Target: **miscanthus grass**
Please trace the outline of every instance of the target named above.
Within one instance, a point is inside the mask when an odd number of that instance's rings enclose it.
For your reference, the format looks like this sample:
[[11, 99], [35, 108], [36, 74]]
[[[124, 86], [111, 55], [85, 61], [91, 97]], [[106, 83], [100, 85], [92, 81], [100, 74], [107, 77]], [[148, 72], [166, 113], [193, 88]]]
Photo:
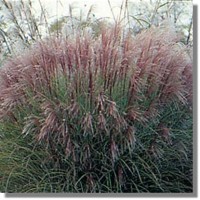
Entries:
[[23, 55], [13, 58], [2, 67], [0, 73], [0, 165], [0, 191], [5, 192], [189, 192], [193, 192], [192, 175], [192, 61], [187, 48], [179, 42], [180, 39], [172, 27], [153, 27], [140, 33], [135, 37], [125, 31], [118, 24], [112, 27], [101, 26], [98, 36], [83, 30], [66, 38], [49, 38], [48, 40], [39, 42]]

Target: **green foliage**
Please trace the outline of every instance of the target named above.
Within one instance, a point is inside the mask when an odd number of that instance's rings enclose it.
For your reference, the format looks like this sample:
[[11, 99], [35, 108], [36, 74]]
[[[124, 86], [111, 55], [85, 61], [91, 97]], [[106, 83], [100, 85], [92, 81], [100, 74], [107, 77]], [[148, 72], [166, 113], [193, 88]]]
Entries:
[[[84, 136], [77, 131], [74, 141], [78, 143], [76, 147], [77, 154], [81, 158], [74, 163], [72, 157], [67, 157], [58, 143], [54, 153], [42, 143], [36, 143], [29, 135], [25, 136], [21, 134], [21, 130], [17, 124], [6, 123], [1, 124], [1, 137], [0, 143], [1, 147], [0, 156], [0, 175], [1, 179], [0, 192], [168, 192], [172, 193], [181, 192], [192, 192], [192, 120], [191, 115], [184, 107], [173, 104], [164, 109], [160, 118], [157, 123], [149, 123], [146, 127], [136, 123], [137, 130], [135, 148], [130, 152], [126, 151], [118, 157], [113, 163], [109, 157], [109, 137], [104, 137], [100, 144], [99, 139], [94, 137]], [[170, 130], [170, 138], [165, 141], [156, 128], [161, 121], [169, 126]], [[90, 153], [86, 150], [90, 146]]]
[[60, 19], [52, 24], [51, 25], [49, 30], [51, 31], [49, 32], [60, 32], [62, 28], [64, 23], [67, 23], [65, 22], [66, 20], [64, 17]]

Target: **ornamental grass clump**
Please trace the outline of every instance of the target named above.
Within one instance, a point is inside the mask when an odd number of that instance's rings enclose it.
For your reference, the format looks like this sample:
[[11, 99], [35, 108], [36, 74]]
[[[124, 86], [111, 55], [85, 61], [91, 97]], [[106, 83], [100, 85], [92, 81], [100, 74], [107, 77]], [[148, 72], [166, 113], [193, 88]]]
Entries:
[[[153, 27], [140, 33], [135, 37], [122, 29], [119, 24], [111, 28], [102, 26], [98, 36], [86, 31], [77, 31], [75, 35], [64, 38], [49, 38], [34, 45], [27, 53], [11, 59], [0, 70], [0, 119], [4, 131], [10, 130], [6, 124], [12, 124], [17, 130], [17, 139], [27, 140], [31, 145], [31, 152], [42, 151], [44, 159], [41, 165], [36, 162], [37, 158], [29, 158], [39, 170], [41, 174], [29, 181], [29, 186], [35, 188], [31, 191], [45, 191], [56, 192], [60, 191], [71, 192], [156, 192], [173, 191], [173, 186], [165, 184], [169, 179], [164, 180], [161, 174], [162, 168], [158, 166], [164, 157], [166, 148], [173, 148], [173, 134], [170, 129], [172, 126], [163, 115], [170, 107], [173, 115], [174, 110], [170, 106], [175, 104], [175, 109], [188, 108], [192, 106], [192, 62], [186, 47], [178, 42], [179, 38], [172, 27]], [[2, 177], [6, 180], [6, 186], [3, 186], [4, 190], [11, 191], [12, 179], [5, 178], [9, 175], [5, 173]], [[191, 191], [190, 180], [187, 187], [183, 186], [179, 191]], [[21, 191], [29, 191], [21, 181]], [[54, 169], [54, 175], [50, 174]], [[33, 184], [31, 180], [38, 182]]]

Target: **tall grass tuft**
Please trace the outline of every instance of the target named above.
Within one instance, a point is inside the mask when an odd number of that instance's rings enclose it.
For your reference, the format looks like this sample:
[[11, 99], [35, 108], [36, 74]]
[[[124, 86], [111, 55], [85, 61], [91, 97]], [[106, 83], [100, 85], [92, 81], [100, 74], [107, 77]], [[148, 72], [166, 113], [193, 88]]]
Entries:
[[[9, 139], [7, 135], [12, 134], [16, 141], [11, 146], [16, 145], [13, 151], [8, 150], [11, 166], [3, 172], [0, 178], [4, 180], [2, 190], [9, 192], [21, 191], [26, 192], [140, 192], [192, 192], [192, 186], [192, 150], [187, 149], [191, 146], [191, 118], [188, 118], [192, 104], [192, 61], [185, 46], [180, 43], [175, 30], [171, 27], [153, 27], [133, 37], [130, 33], [122, 34], [122, 28], [119, 23], [111, 28], [102, 25], [98, 36], [84, 30], [78, 31], [72, 36], [65, 38], [50, 38], [35, 45], [26, 53], [10, 60], [0, 70], [0, 115], [2, 131], [2, 141]], [[24, 155], [22, 164], [18, 152], [21, 147]], [[0, 159], [7, 159], [2, 155], [4, 151], [0, 150]], [[14, 132], [9, 129], [7, 124], [12, 125]], [[19, 166], [20, 172], [14, 170]], [[183, 174], [188, 172], [188, 178]], [[13, 185], [20, 185], [16, 189]], [[184, 122], [186, 129], [182, 128]], [[29, 181], [25, 184], [27, 176]]]

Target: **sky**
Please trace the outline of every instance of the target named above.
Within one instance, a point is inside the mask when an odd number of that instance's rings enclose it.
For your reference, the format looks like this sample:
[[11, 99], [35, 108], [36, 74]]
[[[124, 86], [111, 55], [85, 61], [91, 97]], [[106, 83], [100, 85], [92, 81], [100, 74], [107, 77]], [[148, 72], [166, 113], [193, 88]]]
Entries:
[[[69, 14], [69, 3], [74, 9], [72, 10], [78, 14], [82, 11], [82, 14], [87, 14], [91, 6], [93, 6], [93, 10], [95, 14], [95, 17], [99, 18], [103, 17], [107, 17], [112, 18], [112, 14], [111, 10], [109, 6], [108, 0], [41, 0], [42, 3], [46, 9], [50, 17], [50, 18], [54, 19], [58, 14], [58, 17], [63, 15], [68, 16]], [[110, 0], [110, 3], [112, 8], [115, 15], [119, 14], [120, 7], [123, 1], [124, 0]], [[36, 10], [37, 11], [40, 7], [39, 2], [38, 0], [34, 0], [34, 6]], [[140, 0], [134, 0], [135, 2]]]
[[[32, 0], [34, 8], [35, 8], [35, 13], [39, 15], [40, 6], [39, 1], [43, 4], [43, 6], [48, 14], [49, 19], [48, 17], [49, 22], [56, 21], [54, 20], [58, 19], [63, 16], [69, 16], [69, 6], [70, 4], [73, 9], [73, 16], [80, 16], [80, 13], [83, 17], [84, 15], [86, 16], [91, 6], [93, 6], [93, 10], [92, 14], [94, 14], [97, 19], [104, 17], [108, 17], [107, 18], [113, 19], [113, 14], [114, 12], [115, 17], [119, 15], [120, 11], [120, 6], [127, 0]], [[146, 1], [149, 6], [150, 4], [148, 3], [152, 0], [128, 0], [128, 2], [133, 2], [137, 4], [137, 5], [141, 5], [141, 3], [145, 4]], [[154, 4], [152, 4], [152, 11], [155, 9]], [[113, 13], [112, 14], [111, 9], [110, 7], [111, 5]], [[109, 6], [109, 2], [110, 2], [110, 6]], [[186, 18], [183, 20], [187, 20]]]

